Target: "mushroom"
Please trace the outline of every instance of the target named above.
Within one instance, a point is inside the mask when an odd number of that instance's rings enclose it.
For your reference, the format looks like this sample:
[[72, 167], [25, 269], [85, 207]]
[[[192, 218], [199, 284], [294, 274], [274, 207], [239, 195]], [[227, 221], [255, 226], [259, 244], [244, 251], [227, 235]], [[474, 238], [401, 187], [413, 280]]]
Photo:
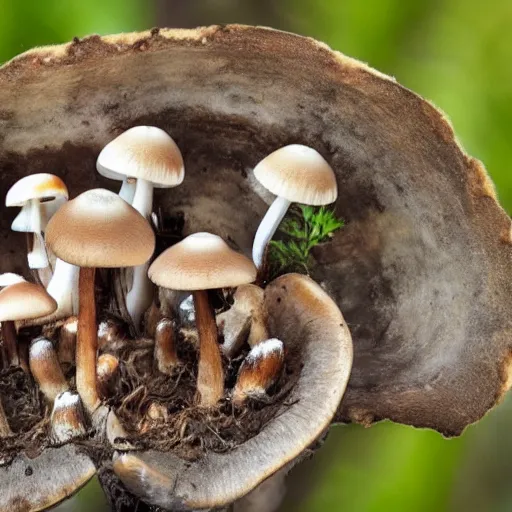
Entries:
[[206, 290], [220, 288], [233, 287], [252, 282], [256, 277], [256, 270], [251, 261], [241, 254], [234, 251], [219, 236], [202, 232], [191, 235], [165, 251], [154, 261], [149, 270], [149, 278], [159, 286], [176, 290], [188, 290], [193, 291], [196, 324], [200, 342], [200, 351], [197, 386], [200, 406], [208, 407], [213, 406], [222, 398], [224, 390], [224, 379], [218, 337], [217, 328]]
[[268, 338], [265, 316], [263, 308], [264, 291], [259, 287], [252, 284], [246, 284], [238, 287], [233, 297], [234, 301], [231, 308], [217, 316], [217, 325], [224, 338], [222, 349], [225, 355], [232, 358], [238, 352], [245, 341], [247, 341], [251, 347]]
[[61, 364], [62, 363], [70, 365], [74, 364], [75, 359], [76, 343], [78, 324], [78, 319], [76, 316], [72, 316], [65, 321], [61, 327], [59, 332], [58, 351], [58, 358]]
[[229, 504], [250, 492], [260, 483], [294, 460], [324, 432], [336, 412], [348, 381], [352, 362], [352, 341], [344, 319], [334, 302], [317, 284], [307, 277], [290, 273], [270, 283], [265, 292], [265, 305], [269, 313], [269, 328], [271, 335], [280, 338], [286, 347], [288, 360], [296, 380], [285, 402], [259, 434], [226, 453], [208, 453], [200, 459], [193, 462], [182, 460], [170, 453], [151, 451], [139, 454], [124, 454], [114, 460], [113, 467], [116, 474], [130, 491], [148, 503], [167, 509], [191, 510], [220, 507]]
[[19, 360], [16, 339], [16, 331], [14, 322], [20, 320], [25, 320], [47, 316], [56, 310], [57, 306], [56, 302], [41, 286], [24, 281], [3, 288], [0, 292], [0, 320], [2, 327], [3, 348], [5, 351], [8, 365], [19, 365]]
[[70, 496], [88, 482], [97, 473], [93, 462], [84, 452], [82, 448], [69, 444], [56, 448], [45, 448], [38, 456], [20, 454], [9, 464], [0, 466], [0, 487], [2, 491], [0, 495], [0, 510], [12, 512], [34, 512], [49, 509]]
[[53, 409], [51, 415], [51, 422], [52, 436], [54, 443], [59, 444], [67, 443], [76, 438], [85, 435], [86, 431], [84, 424], [84, 416], [81, 401], [79, 395], [70, 391], [64, 391], [55, 398]]
[[265, 396], [266, 391], [275, 383], [283, 366], [284, 360], [284, 349], [282, 341], [275, 338], [271, 338], [260, 343], [254, 346], [244, 360], [239, 370], [236, 384], [233, 393], [233, 399], [234, 403], [240, 404], [248, 397], [252, 397], [256, 398]]
[[79, 278], [79, 299], [78, 328], [76, 348], [76, 387], [86, 409], [91, 413], [99, 406], [96, 378], [97, 330], [95, 296], [95, 268], [100, 267], [124, 267], [142, 264], [150, 258], [154, 250], [155, 242], [154, 234], [146, 220], [132, 207], [112, 192], [102, 189], [94, 189], [83, 193], [61, 207], [48, 224], [46, 234], [46, 242], [53, 252], [64, 261], [80, 267]]
[[23, 177], [12, 186], [7, 193], [5, 203], [7, 207], [22, 207], [21, 211], [11, 225], [11, 230], [19, 232], [33, 233], [33, 244], [28, 253], [28, 264], [31, 269], [41, 269], [47, 267], [49, 263], [43, 237], [43, 233], [49, 220], [52, 216], [68, 198], [68, 191], [66, 186], [60, 178], [51, 174], [39, 173]]
[[254, 176], [263, 186], [277, 196], [262, 220], [255, 235], [252, 252], [253, 260], [258, 269], [262, 267], [267, 246], [285, 215], [291, 203], [296, 202], [311, 205], [326, 205], [334, 202], [337, 197], [337, 190], [336, 177], [331, 167], [326, 161], [315, 149], [297, 144], [293, 144], [278, 149], [263, 159], [254, 169]]
[[[125, 192], [128, 185], [128, 178], [136, 178], [135, 190], [131, 203], [147, 220], [151, 216], [153, 204], [153, 189], [174, 187], [182, 183], [184, 176], [184, 167], [182, 155], [174, 140], [164, 131], [159, 128], [148, 126], [136, 126], [124, 132], [104, 147], [97, 160], [97, 169], [100, 174], [108, 178], [124, 181], [120, 194], [130, 197]], [[147, 272], [149, 264], [134, 268], [131, 288], [126, 297], [126, 306], [135, 327], [138, 332], [141, 318], [152, 302], [153, 296], [152, 287], [147, 278]]]
[[157, 324], [155, 332], [155, 341], [154, 358], [159, 372], [171, 375], [179, 364], [176, 348], [175, 333], [175, 324], [171, 319], [163, 318]]
[[52, 404], [58, 395], [70, 389], [61, 369], [55, 348], [50, 340], [42, 336], [32, 340], [29, 350], [29, 360], [30, 370], [41, 391], [47, 400]]
[[97, 378], [99, 395], [105, 398], [109, 396], [109, 392], [114, 386], [119, 368], [119, 362], [118, 358], [111, 354], [105, 353], [98, 356], [97, 367]]

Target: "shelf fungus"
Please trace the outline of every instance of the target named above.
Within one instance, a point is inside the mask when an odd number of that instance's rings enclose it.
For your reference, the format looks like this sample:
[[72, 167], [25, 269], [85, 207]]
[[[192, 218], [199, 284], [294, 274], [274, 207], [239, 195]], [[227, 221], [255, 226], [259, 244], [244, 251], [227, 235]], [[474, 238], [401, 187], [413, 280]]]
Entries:
[[[19, 344], [45, 336], [57, 349], [70, 390], [75, 380], [84, 405], [64, 444], [56, 447], [47, 399], [19, 366], [12, 321], [20, 318], [3, 311], [1, 388], [0, 444], [0, 510], [31, 511], [44, 509], [74, 493], [99, 469], [112, 478], [105, 487], [111, 497], [121, 490], [154, 505], [177, 510], [221, 507], [242, 497], [279, 470], [279, 476], [334, 422], [356, 422], [368, 425], [382, 419], [434, 429], [447, 436], [458, 435], [496, 404], [512, 384], [512, 232], [510, 219], [498, 204], [494, 188], [481, 163], [463, 152], [446, 118], [429, 103], [390, 78], [311, 39], [264, 28], [228, 25], [188, 30], [153, 30], [146, 33], [76, 39], [70, 44], [31, 50], [0, 67], [0, 132], [1, 198], [20, 179], [50, 170], [69, 187], [70, 197], [52, 217], [45, 232], [49, 250], [80, 267], [80, 284], [68, 277], [83, 303], [79, 312], [73, 299], [68, 316], [77, 315], [77, 375], [72, 362], [74, 331], [69, 346], [57, 346], [66, 317], [51, 325], [27, 325], [17, 333]], [[180, 315], [159, 289], [141, 322], [137, 340], [118, 311], [113, 311], [111, 267], [146, 265], [155, 247], [153, 271], [188, 234], [193, 246], [205, 246], [198, 233], [210, 232], [223, 238], [228, 247], [248, 259], [260, 221], [282, 191], [267, 187], [254, 172], [254, 166], [279, 149], [298, 146], [314, 149], [315, 160], [334, 173], [332, 207], [345, 224], [328, 242], [313, 248], [309, 278], [289, 274], [268, 283], [263, 260], [257, 280], [263, 291], [263, 307], [242, 308], [236, 285], [253, 280], [217, 282], [205, 269], [199, 281], [171, 285], [181, 290], [195, 290], [197, 324], [203, 329], [200, 346], [184, 333]], [[156, 242], [148, 222], [117, 195], [119, 184], [95, 171], [102, 147], [126, 131], [136, 126], [162, 129], [181, 149], [186, 176], [178, 188], [156, 188], [143, 215], [153, 220]], [[273, 371], [248, 392], [233, 394], [252, 344], [275, 338], [284, 345]], [[24, 235], [9, 229], [18, 211], [2, 206], [0, 273], [17, 272], [30, 282]], [[208, 344], [222, 370], [205, 408], [197, 405], [197, 384], [207, 382], [197, 365]], [[114, 354], [120, 363], [108, 387], [96, 382], [96, 359], [106, 353]], [[91, 435], [90, 417], [97, 406], [108, 412], [106, 437]], [[259, 260], [277, 221], [272, 221], [256, 252]], [[128, 246], [140, 248], [141, 257], [128, 258]], [[21, 403], [11, 389], [26, 390], [27, 399]], [[133, 189], [135, 176], [130, 170], [125, 187]], [[156, 325], [164, 317], [162, 324], [155, 353]], [[71, 397], [61, 379], [60, 397]], [[66, 237], [54, 235], [58, 220]], [[183, 273], [172, 279], [192, 280]], [[233, 286], [220, 293], [213, 287]], [[229, 344], [219, 350], [218, 339]]]

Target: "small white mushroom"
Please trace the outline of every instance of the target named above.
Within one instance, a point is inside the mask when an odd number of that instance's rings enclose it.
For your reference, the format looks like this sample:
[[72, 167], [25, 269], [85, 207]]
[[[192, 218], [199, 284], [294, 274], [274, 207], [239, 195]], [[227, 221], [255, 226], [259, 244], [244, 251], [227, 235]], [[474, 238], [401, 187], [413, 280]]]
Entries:
[[28, 264], [31, 269], [41, 269], [48, 266], [49, 262], [43, 236], [47, 223], [53, 215], [68, 198], [68, 191], [63, 181], [55, 175], [44, 173], [40, 173], [23, 177], [11, 187], [6, 196], [5, 203], [7, 207], [22, 207], [21, 211], [10, 226], [13, 231], [33, 233], [33, 243], [28, 252]]
[[325, 205], [334, 202], [337, 197], [337, 187], [335, 174], [330, 166], [316, 150], [303, 145], [293, 144], [279, 149], [266, 157], [254, 167], [254, 176], [263, 186], [277, 196], [261, 222], [255, 236], [252, 253], [254, 263], [259, 270], [262, 266], [267, 246], [285, 215], [291, 203], [295, 202], [311, 205]]
[[[131, 204], [136, 209], [148, 220], [151, 216], [153, 204], [153, 188], [170, 188], [181, 184], [184, 178], [184, 167], [182, 155], [174, 140], [164, 131], [156, 127], [144, 126], [137, 126], [126, 131], [106, 145], [99, 155], [97, 162], [97, 169], [100, 174], [108, 178], [124, 181], [119, 195], [128, 200], [131, 196]], [[133, 268], [133, 277], [130, 289], [126, 297], [126, 306], [134, 324], [136, 330], [139, 330], [141, 318], [150, 305], [153, 298], [153, 288], [147, 277], [149, 263]], [[136, 179], [135, 189], [132, 196], [130, 184], [131, 179]]]
[[224, 342], [222, 345], [222, 349], [225, 355], [229, 357], [234, 357], [247, 340], [251, 347], [268, 338], [263, 305], [264, 293], [260, 287], [252, 284], [246, 284], [238, 287], [234, 295], [234, 302], [230, 309], [218, 315], [216, 320], [219, 331], [224, 337]]

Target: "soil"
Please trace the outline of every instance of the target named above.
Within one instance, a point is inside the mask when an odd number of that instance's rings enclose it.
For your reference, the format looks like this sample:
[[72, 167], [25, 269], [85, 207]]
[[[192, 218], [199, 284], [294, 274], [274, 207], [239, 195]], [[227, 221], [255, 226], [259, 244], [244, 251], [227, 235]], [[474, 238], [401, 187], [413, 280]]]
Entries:
[[[172, 376], [161, 374], [155, 368], [153, 358], [153, 340], [146, 338], [130, 339], [128, 326], [119, 325], [120, 320], [116, 319], [118, 331], [123, 333], [123, 338], [106, 351], [118, 356], [120, 362], [118, 377], [104, 403], [113, 408], [128, 434], [128, 440], [136, 449], [169, 451], [186, 460], [197, 459], [209, 451], [226, 452], [241, 444], [261, 431], [267, 422], [277, 414], [294, 383], [290, 367], [284, 371], [265, 399], [250, 399], [242, 406], [235, 406], [228, 395], [235, 384], [238, 370], [249, 350], [247, 346], [235, 359], [223, 359], [226, 394], [216, 407], [205, 409], [196, 405], [196, 386], [198, 355], [195, 329], [185, 328], [178, 331], [177, 353], [181, 363]], [[51, 444], [49, 419], [51, 410], [31, 377], [19, 367], [0, 370], [0, 395], [11, 429], [15, 435], [0, 439], [0, 457], [10, 461], [21, 450], [34, 457]], [[88, 436], [76, 441], [98, 464], [110, 458], [113, 452], [112, 448], [94, 435], [93, 429], [89, 429]], [[152, 419], [147, 415], [151, 404], [157, 405], [164, 418]], [[225, 309], [228, 303], [223, 296], [211, 301], [218, 306], [217, 313]], [[74, 368], [68, 368], [66, 372], [70, 386], [74, 388]], [[42, 327], [46, 335], [57, 339], [57, 330], [50, 327]], [[103, 313], [102, 318], [113, 318]]]

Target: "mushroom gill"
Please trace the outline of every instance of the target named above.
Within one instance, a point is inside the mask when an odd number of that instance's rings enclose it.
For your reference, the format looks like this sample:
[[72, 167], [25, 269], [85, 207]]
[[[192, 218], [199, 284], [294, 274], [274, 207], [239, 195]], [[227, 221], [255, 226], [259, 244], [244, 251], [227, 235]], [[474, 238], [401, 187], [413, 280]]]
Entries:
[[332, 299], [310, 278], [296, 274], [288, 274], [273, 281], [265, 290], [265, 306], [268, 312], [270, 334], [283, 340], [286, 352], [288, 371], [293, 373], [294, 386], [274, 416], [258, 434], [227, 453], [210, 453], [192, 462], [181, 459], [170, 453], [151, 451], [125, 454], [114, 459], [113, 470], [128, 489], [146, 502], [171, 510], [191, 510], [217, 507], [231, 503], [253, 490], [256, 486], [301, 455], [328, 427], [343, 395], [349, 377], [352, 361], [352, 342], [349, 331], [343, 317]]

